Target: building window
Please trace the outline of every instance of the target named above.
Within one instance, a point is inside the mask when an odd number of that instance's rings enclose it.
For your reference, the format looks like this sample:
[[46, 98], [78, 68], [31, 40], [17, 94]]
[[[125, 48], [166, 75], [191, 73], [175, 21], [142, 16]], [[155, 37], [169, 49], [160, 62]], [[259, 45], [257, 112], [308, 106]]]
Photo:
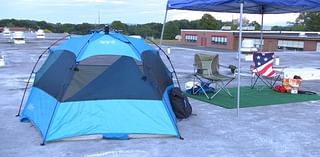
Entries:
[[211, 39], [211, 43], [217, 45], [227, 45], [228, 41], [228, 38], [224, 36], [212, 36]]
[[197, 35], [194, 35], [189, 34], [185, 35], [185, 41], [188, 42], [196, 42], [197, 40]]
[[296, 50], [303, 51], [304, 47], [304, 42], [302, 41], [285, 40], [278, 40], [278, 47], [279, 49], [288, 50]]

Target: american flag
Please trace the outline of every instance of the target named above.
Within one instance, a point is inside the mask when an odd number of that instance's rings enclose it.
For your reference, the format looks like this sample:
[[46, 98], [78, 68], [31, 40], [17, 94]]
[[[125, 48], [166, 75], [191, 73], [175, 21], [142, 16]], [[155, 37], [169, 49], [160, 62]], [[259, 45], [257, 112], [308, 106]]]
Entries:
[[255, 65], [255, 69], [254, 72], [258, 73], [263, 76], [269, 77], [273, 77], [277, 75], [277, 74], [273, 69], [273, 64], [272, 66], [274, 59], [274, 53], [254, 53], [253, 56], [253, 60]]

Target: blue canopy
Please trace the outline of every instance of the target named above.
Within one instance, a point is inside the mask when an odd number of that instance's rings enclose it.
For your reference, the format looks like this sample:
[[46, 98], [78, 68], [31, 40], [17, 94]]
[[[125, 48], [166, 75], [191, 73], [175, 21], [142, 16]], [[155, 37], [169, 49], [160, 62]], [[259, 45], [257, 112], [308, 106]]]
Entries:
[[240, 3], [243, 2], [243, 13], [258, 14], [275, 14], [288, 13], [311, 12], [320, 12], [320, 0], [168, 0], [167, 7], [169, 9], [187, 10], [202, 11], [220, 12], [239, 13], [240, 9]]
[[[320, 12], [320, 0], [168, 0], [167, 5], [166, 13], [164, 22], [166, 21], [167, 11], [170, 9], [185, 10], [202, 11], [217, 12], [240, 13], [240, 20], [239, 39], [238, 62], [238, 76], [237, 74], [238, 79], [237, 105], [237, 110], [239, 113], [240, 91], [240, 71], [241, 67], [240, 58], [240, 51], [242, 43], [242, 13], [259, 14], [274, 14], [289, 13], [312, 12]], [[161, 36], [160, 45], [162, 40], [164, 31], [164, 24], [163, 26]], [[262, 28], [261, 30], [261, 40], [262, 38]]]

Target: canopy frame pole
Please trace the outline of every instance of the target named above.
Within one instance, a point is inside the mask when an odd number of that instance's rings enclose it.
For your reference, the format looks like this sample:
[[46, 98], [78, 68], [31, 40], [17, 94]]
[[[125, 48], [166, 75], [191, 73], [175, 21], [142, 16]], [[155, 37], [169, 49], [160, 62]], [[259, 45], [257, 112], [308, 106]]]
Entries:
[[162, 46], [162, 41], [163, 39], [165, 26], [167, 18], [168, 11], [168, 7], [166, 7], [165, 17], [164, 20], [161, 32], [160, 40], [159, 45]]
[[243, 18], [242, 20], [243, 12], [243, 1], [241, 1], [240, 6], [240, 19], [239, 34], [239, 38], [238, 55], [238, 66], [237, 70], [238, 68], [237, 79], [237, 116], [239, 116], [240, 100], [240, 76], [241, 62], [240, 53], [241, 55], [242, 39], [242, 30]]
[[263, 43], [263, 33], [264, 19], [264, 8], [262, 5], [261, 10], [261, 19], [260, 34], [260, 44], [259, 48], [260, 50], [258, 51], [263, 51], [263, 46], [264, 48]]

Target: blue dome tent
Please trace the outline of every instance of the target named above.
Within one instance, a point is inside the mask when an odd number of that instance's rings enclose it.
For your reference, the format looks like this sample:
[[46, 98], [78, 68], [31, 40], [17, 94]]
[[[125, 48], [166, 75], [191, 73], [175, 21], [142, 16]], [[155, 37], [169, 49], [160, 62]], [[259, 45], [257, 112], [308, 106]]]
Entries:
[[97, 134], [102, 135], [107, 138], [117, 138], [126, 139], [132, 134], [144, 134], [173, 136], [180, 137], [176, 122], [175, 116], [172, 110], [169, 98], [168, 93], [173, 87], [172, 75], [160, 58], [159, 52], [142, 40], [126, 36], [119, 33], [112, 32], [100, 33], [95, 33], [78, 37], [73, 37], [67, 40], [60, 45], [49, 50], [49, 56], [41, 67], [36, 73], [34, 82], [31, 91], [22, 111], [20, 117], [22, 122], [31, 122], [40, 132], [43, 139], [43, 144], [52, 141], [60, 140], [65, 138]]

